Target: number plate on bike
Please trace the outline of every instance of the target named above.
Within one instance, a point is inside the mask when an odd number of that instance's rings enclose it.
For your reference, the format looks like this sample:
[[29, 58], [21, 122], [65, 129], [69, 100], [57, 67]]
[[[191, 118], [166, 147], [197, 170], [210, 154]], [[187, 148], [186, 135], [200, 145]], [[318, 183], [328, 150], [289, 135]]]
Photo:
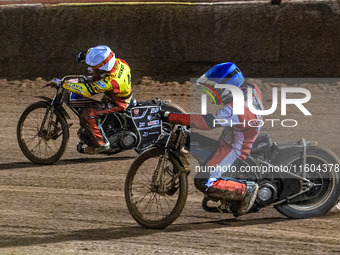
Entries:
[[154, 142], [158, 140], [159, 136], [161, 135], [162, 127], [162, 122], [159, 116], [160, 107], [156, 106], [145, 106], [143, 107], [135, 107], [131, 109], [131, 115], [134, 123], [137, 129], [139, 134], [140, 140], [138, 147], [140, 148], [144, 148], [148, 146]]

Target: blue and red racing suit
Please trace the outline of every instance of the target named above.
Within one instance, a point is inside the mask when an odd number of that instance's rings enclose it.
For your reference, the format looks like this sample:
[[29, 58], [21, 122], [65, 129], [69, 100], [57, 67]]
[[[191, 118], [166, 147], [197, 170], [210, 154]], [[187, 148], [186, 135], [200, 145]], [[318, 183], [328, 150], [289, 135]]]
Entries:
[[[209, 130], [213, 128], [223, 126], [225, 127], [219, 139], [219, 144], [217, 149], [205, 166], [211, 166], [217, 168], [218, 165], [225, 169], [236, 164], [238, 160], [244, 160], [249, 155], [253, 144], [260, 131], [260, 121], [262, 121], [262, 116], [252, 113], [248, 107], [247, 93], [250, 87], [252, 88], [252, 103], [255, 109], [259, 110], [263, 110], [262, 101], [262, 93], [257, 85], [249, 83], [241, 86], [244, 96], [244, 115], [239, 115], [233, 114], [233, 102], [224, 106], [215, 114], [200, 115], [196, 114], [169, 114], [169, 122], [176, 124], [186, 125], [195, 128], [203, 130]], [[225, 191], [238, 192], [244, 195], [246, 188], [246, 182], [229, 178], [222, 178], [222, 171], [215, 171], [209, 174], [208, 178], [202, 178], [198, 180], [202, 185], [197, 185], [197, 181], [195, 176], [195, 184], [197, 188], [203, 192], [211, 192], [215, 193], [220, 190]], [[214, 126], [214, 122], [219, 124]]]

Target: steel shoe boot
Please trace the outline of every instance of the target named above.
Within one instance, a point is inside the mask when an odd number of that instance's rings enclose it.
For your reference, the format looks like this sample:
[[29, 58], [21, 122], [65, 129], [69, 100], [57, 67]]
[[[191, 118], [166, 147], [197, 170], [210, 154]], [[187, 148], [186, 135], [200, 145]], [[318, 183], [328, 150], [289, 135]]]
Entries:
[[248, 181], [247, 182], [247, 186], [245, 196], [242, 201], [237, 201], [233, 202], [233, 206], [231, 208], [232, 212], [233, 210], [233, 215], [236, 217], [243, 215], [245, 215], [252, 207], [253, 206], [257, 196], [259, 188], [258, 184], [254, 182]]
[[85, 154], [98, 154], [104, 152], [109, 149], [110, 149], [110, 144], [111, 143], [107, 142], [106, 143], [99, 147], [90, 146], [85, 148], [84, 151]]

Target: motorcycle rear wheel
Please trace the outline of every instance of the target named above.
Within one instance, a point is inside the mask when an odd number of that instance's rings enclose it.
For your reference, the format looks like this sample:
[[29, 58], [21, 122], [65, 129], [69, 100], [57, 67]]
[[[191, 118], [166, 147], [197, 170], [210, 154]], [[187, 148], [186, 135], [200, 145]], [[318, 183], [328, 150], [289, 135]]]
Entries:
[[[142, 153], [132, 164], [127, 175], [125, 185], [125, 196], [126, 204], [130, 213], [137, 223], [146, 228], [155, 229], [163, 229], [172, 223], [178, 218], [184, 207], [186, 202], [188, 191], [188, 185], [187, 174], [183, 171], [181, 166], [177, 160], [171, 156], [167, 159], [165, 159], [169, 167], [162, 168], [164, 159], [164, 150], [157, 148], [153, 148]], [[160, 169], [157, 174], [156, 169]]]
[[170, 104], [162, 106], [162, 110], [164, 111], [168, 111], [172, 113], [186, 113], [184, 109], [177, 105], [175, 104], [171, 104], [170, 102]]
[[[313, 188], [304, 196], [304, 200], [299, 202], [275, 205], [275, 209], [284, 215], [290, 218], [300, 219], [303, 218], [317, 217], [323, 215], [335, 206], [339, 198], [340, 192], [339, 167], [340, 162], [336, 155], [327, 149], [319, 146], [308, 147], [307, 150], [306, 165], [309, 167], [327, 164], [329, 171], [326, 173], [322, 171], [312, 171], [312, 167], [306, 173], [306, 178], [317, 184], [317, 186]], [[292, 165], [301, 165], [302, 160], [299, 153], [282, 160], [280, 164], [289, 166]]]
[[24, 110], [19, 118], [17, 129], [17, 138], [20, 149], [27, 158], [34, 163], [41, 165], [49, 165], [58, 161], [65, 151], [69, 137], [69, 129], [66, 120], [63, 115], [56, 111], [51, 112], [49, 104], [43, 100], [30, 105]]

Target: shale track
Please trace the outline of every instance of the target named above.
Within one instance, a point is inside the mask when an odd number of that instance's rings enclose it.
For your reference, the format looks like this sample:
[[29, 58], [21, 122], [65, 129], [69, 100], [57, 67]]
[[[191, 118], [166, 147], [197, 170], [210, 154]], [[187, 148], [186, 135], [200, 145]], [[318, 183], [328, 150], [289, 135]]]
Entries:
[[[1, 93], [0, 100], [0, 206], [0, 254], [112, 254], [116, 253], [131, 254], [169, 253], [222, 254], [340, 254], [340, 211], [334, 208], [324, 217], [300, 220], [289, 220], [271, 208], [237, 219], [227, 214], [223, 215], [203, 212], [200, 204], [202, 195], [195, 190], [190, 179], [189, 196], [184, 211], [176, 222], [164, 230], [148, 230], [141, 227], [131, 218], [125, 205], [123, 191], [125, 178], [128, 167], [136, 156], [135, 152], [125, 152], [112, 157], [100, 156], [86, 156], [77, 153], [75, 147], [77, 140], [76, 133], [78, 125], [76, 117], [72, 115], [71, 137], [66, 152], [59, 162], [51, 166], [38, 166], [31, 163], [21, 153], [16, 140], [16, 124], [22, 110], [29, 104], [37, 100], [34, 96], [39, 95], [53, 96], [53, 89], [39, 89], [45, 82], [39, 78], [35, 81], [12, 81], [0, 80]], [[312, 101], [306, 105], [313, 115], [308, 119], [292, 107], [291, 112], [297, 112], [295, 118], [299, 119], [299, 126], [288, 130], [281, 127], [268, 129], [275, 141], [284, 142], [290, 140], [297, 140], [303, 136], [310, 140], [316, 140], [340, 154], [338, 143], [340, 85], [315, 84], [307, 86], [312, 94]], [[137, 99], [158, 97], [170, 99], [189, 109], [189, 85], [174, 83], [159, 84], [144, 78], [140, 84], [134, 86], [135, 95]], [[264, 95], [269, 99], [271, 92], [270, 85], [262, 84]]]

